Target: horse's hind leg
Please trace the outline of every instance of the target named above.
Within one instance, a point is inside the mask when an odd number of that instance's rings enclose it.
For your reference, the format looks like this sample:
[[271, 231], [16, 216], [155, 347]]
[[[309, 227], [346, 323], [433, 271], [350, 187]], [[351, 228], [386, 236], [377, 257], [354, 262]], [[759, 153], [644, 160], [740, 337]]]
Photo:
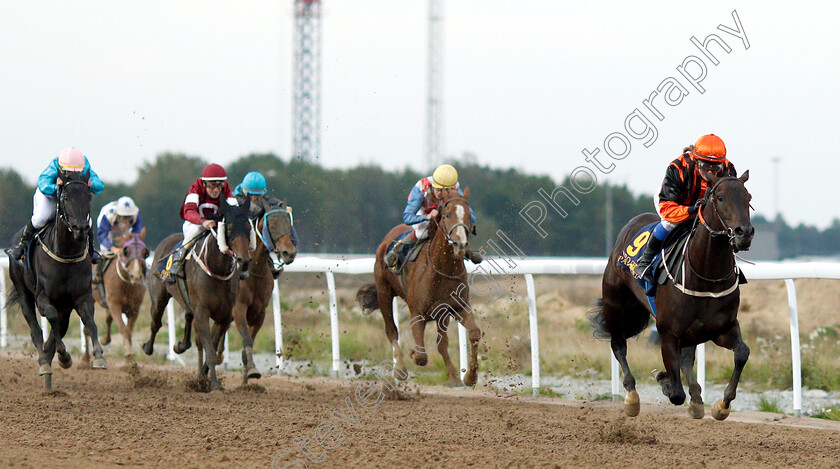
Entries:
[[242, 340], [242, 348], [243, 384], [247, 384], [249, 378], [259, 378], [261, 375], [254, 365], [253, 356], [253, 338], [249, 330], [249, 326], [247, 323], [247, 307], [243, 304], [237, 303], [233, 311], [234, 321]]
[[[125, 306], [123, 302], [125, 300], [117, 300], [116, 298], [112, 298], [109, 304], [107, 319], [108, 325], [109, 323], [107, 336], [110, 337], [110, 323], [115, 322], [123, 338], [124, 357], [131, 357], [132, 355], [131, 331], [122, 319], [122, 312]], [[117, 295], [111, 295], [115, 297]]]
[[690, 403], [688, 412], [691, 417], [697, 419], [701, 419], [704, 415], [704, 411], [702, 395], [702, 390], [697, 380], [694, 370], [695, 355], [696, 351], [696, 346], [685, 347], [681, 351], [681, 359], [680, 361], [682, 374], [686, 377], [686, 380], [689, 387]]
[[[395, 296], [389, 287], [385, 286], [380, 288], [377, 284], [377, 291], [379, 308], [382, 316], [386, 334], [392, 349], [392, 356], [395, 362], [394, 373], [394, 377], [401, 380], [407, 379], [408, 375], [399, 341], [399, 331], [396, 324], [399, 319], [399, 311], [393, 311], [393, 299]], [[414, 351], [412, 350], [412, 359], [414, 356]]]
[[149, 292], [151, 300], [150, 311], [151, 320], [150, 327], [151, 334], [149, 340], [143, 344], [143, 350], [146, 355], [152, 355], [154, 350], [154, 344], [156, 335], [162, 326], [162, 315], [167, 305], [171, 298], [171, 296], [163, 285], [159, 282], [155, 280], [150, 280], [149, 285]]
[[80, 303], [76, 305], [76, 310], [83, 322], [85, 333], [90, 339], [92, 347], [92, 353], [94, 357], [92, 364], [92, 368], [97, 369], [107, 369], [107, 364], [103, 355], [103, 348], [99, 341], [97, 327], [94, 318], [94, 305], [92, 297], [89, 293]]
[[605, 286], [601, 307], [596, 310], [596, 314], [589, 318], [603, 328], [602, 333], [604, 338], [609, 337], [611, 349], [624, 375], [622, 383], [624, 388], [627, 393], [624, 400], [624, 411], [627, 416], [632, 417], [638, 416], [640, 412], [640, 402], [636, 387], [636, 380], [630, 369], [627, 359], [627, 340], [623, 318], [634, 312], [648, 316], [645, 310], [637, 311], [639, 306], [629, 308], [613, 298], [623, 298], [633, 294], [626, 289], [614, 291], [610, 290]]
[[734, 351], [734, 368], [729, 382], [724, 392], [724, 399], [716, 402], [712, 408], [712, 415], [717, 420], [723, 420], [727, 418], [729, 414], [731, 401], [735, 399], [736, 395], [737, 387], [743, 369], [748, 360], [750, 353], [749, 347], [743, 342], [738, 322], [736, 321], [734, 326], [725, 334], [718, 337], [714, 342], [718, 345]]
[[19, 302], [22, 313], [29, 327], [31, 340], [39, 355], [39, 366], [45, 363], [43, 355], [44, 341], [43, 334], [35, 308], [34, 297], [27, 289], [22, 292], [18, 290], [20, 299]]
[[447, 373], [450, 381], [450, 385], [455, 386], [459, 386], [463, 385], [458, 371], [454, 366], [451, 359], [448, 348], [449, 347], [448, 328], [450, 317], [448, 314], [441, 318], [437, 322], [437, 328], [438, 332], [437, 343], [438, 341], [437, 348], [443, 359], [447, 369]]

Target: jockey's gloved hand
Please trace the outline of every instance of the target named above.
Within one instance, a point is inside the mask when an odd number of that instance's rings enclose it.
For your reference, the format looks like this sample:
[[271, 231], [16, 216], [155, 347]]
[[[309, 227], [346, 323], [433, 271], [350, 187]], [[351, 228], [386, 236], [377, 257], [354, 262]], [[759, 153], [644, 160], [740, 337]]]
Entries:
[[689, 215], [694, 216], [697, 214], [702, 207], [704, 205], [707, 203], [707, 199], [705, 197], [698, 199], [694, 205], [688, 209], [688, 211]]

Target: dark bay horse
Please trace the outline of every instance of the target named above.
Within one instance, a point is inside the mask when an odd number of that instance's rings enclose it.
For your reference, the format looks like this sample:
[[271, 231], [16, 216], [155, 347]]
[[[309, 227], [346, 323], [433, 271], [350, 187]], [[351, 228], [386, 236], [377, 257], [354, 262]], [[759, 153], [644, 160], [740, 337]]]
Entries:
[[377, 249], [374, 271], [375, 283], [363, 286], [356, 295], [365, 311], [380, 309], [384, 322], [386, 334], [390, 342], [396, 364], [394, 374], [397, 379], [406, 379], [408, 375], [398, 341], [399, 335], [394, 319], [392, 301], [395, 296], [403, 297], [409, 308], [413, 342], [410, 355], [417, 366], [424, 366], [429, 361], [424, 341], [424, 330], [427, 322], [435, 321], [438, 329], [436, 345], [445, 363], [451, 385], [462, 385], [460, 376], [449, 355], [447, 329], [451, 316], [467, 328], [470, 342], [469, 365], [463, 384], [473, 386], [477, 379], [477, 349], [482, 333], [476, 323], [469, 305], [469, 286], [463, 258], [468, 246], [471, 223], [470, 210], [468, 205], [469, 187], [462, 196], [454, 189], [445, 190], [439, 211], [439, 218], [429, 224], [429, 241], [425, 243], [416, 261], [407, 263], [401, 276], [391, 272], [385, 267], [383, 259], [389, 244], [410, 227], [406, 225], [398, 225], [389, 232]]
[[[701, 390], [693, 369], [696, 345], [709, 341], [734, 352], [734, 368], [723, 399], [713, 405], [712, 416], [721, 421], [728, 416], [741, 374], [749, 356], [749, 347], [743, 342], [737, 316], [740, 297], [738, 273], [733, 252], [749, 249], [755, 230], [751, 224], [749, 211], [751, 197], [744, 185], [749, 176], [748, 170], [740, 178], [728, 177], [710, 179], [707, 194], [708, 203], [702, 207], [687, 246], [681, 273], [673, 280], [658, 286], [655, 301], [657, 312], [655, 319], [661, 341], [661, 352], [665, 369], [655, 374], [663, 392], [674, 405], [683, 405], [686, 397], [680, 378], [681, 369], [687, 381], [691, 398], [689, 413], [693, 418], [703, 418], [704, 412]], [[658, 220], [658, 215], [647, 213], [633, 218], [621, 231], [605, 270], [599, 307], [589, 313], [589, 318], [597, 338], [610, 339], [612, 350], [624, 373], [623, 384], [626, 390], [625, 412], [629, 417], [638, 415], [640, 407], [635, 380], [626, 360], [627, 340], [647, 328], [651, 312], [643, 289], [625, 269], [617, 265], [617, 258], [643, 226]]]
[[[298, 251], [292, 241], [291, 234], [292, 226], [290, 217], [283, 207], [275, 205], [266, 207], [259, 206], [258, 210], [252, 210], [253, 229], [258, 235], [257, 249], [253, 252], [248, 278], [242, 281], [233, 311], [233, 315], [236, 326], [242, 338], [243, 383], [247, 384], [249, 378], [260, 378], [261, 376], [254, 363], [253, 356], [253, 345], [256, 335], [262, 326], [265, 318], [265, 311], [271, 299], [274, 286], [274, 281], [269, 266], [272, 261], [269, 250], [276, 252], [284, 264], [292, 264]], [[224, 348], [217, 343], [217, 353]]]
[[[115, 321], [123, 338], [125, 358], [129, 360], [133, 359], [132, 344], [132, 331], [138, 316], [140, 306], [146, 292], [146, 259], [149, 255], [149, 250], [144, 241], [146, 231], [144, 227], [140, 234], [132, 234], [114, 239], [114, 246], [119, 248], [115, 258], [107, 267], [103, 275], [105, 298], [101, 297], [98, 290], [94, 290], [95, 300], [107, 309], [105, 335], [101, 342], [105, 346], [111, 342], [111, 323]], [[122, 313], [127, 317], [127, 325], [122, 318]]]
[[[198, 354], [198, 378], [200, 383], [209, 375], [211, 391], [221, 390], [216, 377], [217, 354], [214, 345], [219, 340], [214, 338], [223, 337], [232, 320], [232, 311], [240, 284], [240, 277], [247, 277], [255, 235], [251, 232], [248, 216], [250, 203], [247, 199], [242, 206], [230, 206], [223, 201], [218, 218], [220, 226], [195, 244], [188, 257], [184, 259], [183, 271], [185, 275], [189, 298], [183, 296], [177, 283], [165, 282], [156, 277], [152, 268], [146, 276], [151, 300], [151, 337], [142, 347], [147, 355], [152, 355], [155, 337], [162, 324], [161, 319], [170, 298], [174, 297], [186, 312], [185, 340], [176, 347], [176, 352], [181, 353], [190, 347], [189, 331], [194, 324]], [[157, 247], [154, 254], [153, 266], [157, 266], [183, 237], [180, 232], [166, 237]], [[214, 323], [212, 331], [210, 325], [211, 318]]]
[[[89, 240], [91, 195], [87, 178], [71, 172], [57, 190], [56, 216], [38, 236], [41, 245], [33, 244], [31, 265], [34, 272], [27, 271], [15, 262], [10, 262], [10, 277], [14, 285], [9, 304], [17, 301], [29, 326], [32, 341], [38, 351], [39, 374], [45, 376], [45, 388], [52, 389], [52, 360], [57, 351], [60, 366], [67, 368], [72, 367], [72, 359], [62, 341], [68, 329], [71, 312], [74, 308], [84, 324], [85, 333], [92, 339], [94, 360], [91, 366], [96, 369], [107, 369], [94, 320], [94, 305], [91, 286], [91, 261], [88, 250]], [[50, 334], [45, 343], [35, 308], [50, 322]]]

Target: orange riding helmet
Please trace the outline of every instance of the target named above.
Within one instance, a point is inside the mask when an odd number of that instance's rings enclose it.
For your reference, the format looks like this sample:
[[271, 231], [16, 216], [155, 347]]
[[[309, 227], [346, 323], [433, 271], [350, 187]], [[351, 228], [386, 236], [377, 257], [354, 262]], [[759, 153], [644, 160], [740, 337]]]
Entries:
[[720, 163], [726, 160], [726, 148], [722, 139], [714, 134], [708, 134], [699, 138], [690, 150], [695, 157], [708, 162]]

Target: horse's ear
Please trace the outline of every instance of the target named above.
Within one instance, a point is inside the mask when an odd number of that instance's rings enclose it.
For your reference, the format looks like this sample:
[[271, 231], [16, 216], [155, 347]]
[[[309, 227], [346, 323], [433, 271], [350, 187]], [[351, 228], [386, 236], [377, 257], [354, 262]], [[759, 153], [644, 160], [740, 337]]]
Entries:
[[745, 183], [748, 181], [749, 177], [749, 170], [746, 170], [739, 178], [740, 181], [741, 179], [741, 182]]
[[250, 209], [250, 203], [251, 205], [250, 197], [246, 197], [244, 201], [241, 205], [241, 207], [242, 211], [247, 213]]
[[146, 235], [146, 227], [144, 226], [141, 230], [139, 236], [141, 240], [144, 240]]
[[470, 194], [470, 190], [469, 186], [467, 186], [464, 191], [464, 199], [468, 201], [469, 199]]

